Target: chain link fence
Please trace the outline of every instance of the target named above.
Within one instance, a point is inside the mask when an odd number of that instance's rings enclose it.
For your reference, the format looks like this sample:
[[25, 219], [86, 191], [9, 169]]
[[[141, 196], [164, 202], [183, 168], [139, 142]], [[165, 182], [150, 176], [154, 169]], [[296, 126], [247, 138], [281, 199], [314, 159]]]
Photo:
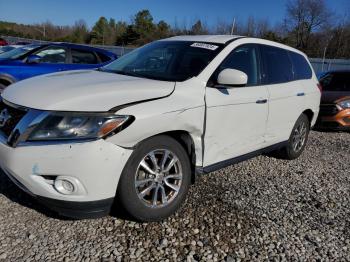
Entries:
[[333, 70], [350, 70], [350, 60], [340, 59], [330, 59], [314, 58], [310, 58], [309, 60], [313, 67], [316, 74]]

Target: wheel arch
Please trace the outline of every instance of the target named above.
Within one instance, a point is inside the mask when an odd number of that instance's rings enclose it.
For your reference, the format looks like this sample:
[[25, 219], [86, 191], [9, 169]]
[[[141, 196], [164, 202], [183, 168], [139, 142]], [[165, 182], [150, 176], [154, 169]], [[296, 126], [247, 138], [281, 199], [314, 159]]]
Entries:
[[189, 132], [181, 130], [176, 130], [178, 131], [171, 131], [163, 133], [163, 135], [167, 135], [173, 138], [181, 144], [188, 154], [189, 158], [190, 158], [191, 168], [191, 179], [192, 185], [195, 181], [195, 177], [196, 178], [195, 174], [197, 157], [196, 155], [195, 144], [193, 139]]
[[14, 83], [15, 81], [16, 83], [16, 79], [10, 75], [6, 74], [0, 74], [0, 83], [6, 86], [7, 86]]
[[310, 125], [312, 125], [313, 120], [314, 116], [314, 112], [310, 109], [307, 109], [303, 111], [303, 115], [304, 113], [308, 118]]
[[191, 180], [192, 184], [194, 184], [196, 179], [196, 163], [197, 159], [196, 148], [195, 143], [193, 138], [189, 132], [184, 130], [171, 130], [173, 131], [168, 131], [160, 133], [144, 139], [138, 143], [141, 143], [146, 140], [151, 138], [163, 135], [169, 136], [175, 140], [184, 148], [188, 155], [190, 160], [191, 168]]

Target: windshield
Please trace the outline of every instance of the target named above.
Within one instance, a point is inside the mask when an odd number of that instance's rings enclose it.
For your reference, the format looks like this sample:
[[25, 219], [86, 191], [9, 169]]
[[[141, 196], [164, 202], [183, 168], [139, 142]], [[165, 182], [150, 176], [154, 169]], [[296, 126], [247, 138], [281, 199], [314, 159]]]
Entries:
[[0, 59], [13, 59], [13, 60], [17, 59], [34, 49], [40, 46], [38, 45], [26, 45], [28, 46], [19, 47], [21, 48], [16, 48], [7, 52], [0, 54]]
[[223, 46], [219, 44], [214, 44], [184, 41], [157, 41], [135, 50], [125, 55], [104, 67], [100, 70], [114, 73], [146, 78], [169, 81], [183, 81], [199, 74], [213, 59], [222, 49]]
[[335, 73], [329, 73], [325, 75], [320, 79], [320, 83], [324, 91], [341, 91], [350, 92], [350, 72], [337, 72]]
[[17, 47], [7, 46], [2, 46], [4, 47], [0, 47], [0, 53], [2, 53], [7, 52], [16, 48]]

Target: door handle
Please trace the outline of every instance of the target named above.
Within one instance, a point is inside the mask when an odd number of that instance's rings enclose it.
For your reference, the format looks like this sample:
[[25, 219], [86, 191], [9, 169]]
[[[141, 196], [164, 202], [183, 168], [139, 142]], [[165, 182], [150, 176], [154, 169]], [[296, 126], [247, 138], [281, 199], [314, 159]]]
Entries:
[[298, 92], [297, 96], [305, 96], [305, 93], [303, 92], [299, 93]]
[[263, 104], [267, 103], [267, 99], [260, 99], [255, 102], [258, 104]]

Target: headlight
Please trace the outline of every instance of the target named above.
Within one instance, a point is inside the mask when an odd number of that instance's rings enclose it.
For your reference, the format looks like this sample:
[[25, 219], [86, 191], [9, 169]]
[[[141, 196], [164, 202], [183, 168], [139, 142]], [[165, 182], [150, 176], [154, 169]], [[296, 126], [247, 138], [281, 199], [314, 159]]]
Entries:
[[30, 134], [27, 140], [29, 141], [52, 140], [90, 139], [102, 138], [113, 132], [119, 131], [124, 125], [132, 120], [132, 117], [128, 116], [122, 116], [107, 114], [72, 113], [58, 113], [51, 113], [38, 124]]
[[350, 108], [350, 100], [344, 100], [339, 102], [338, 101], [338, 105], [343, 109], [347, 109]]

